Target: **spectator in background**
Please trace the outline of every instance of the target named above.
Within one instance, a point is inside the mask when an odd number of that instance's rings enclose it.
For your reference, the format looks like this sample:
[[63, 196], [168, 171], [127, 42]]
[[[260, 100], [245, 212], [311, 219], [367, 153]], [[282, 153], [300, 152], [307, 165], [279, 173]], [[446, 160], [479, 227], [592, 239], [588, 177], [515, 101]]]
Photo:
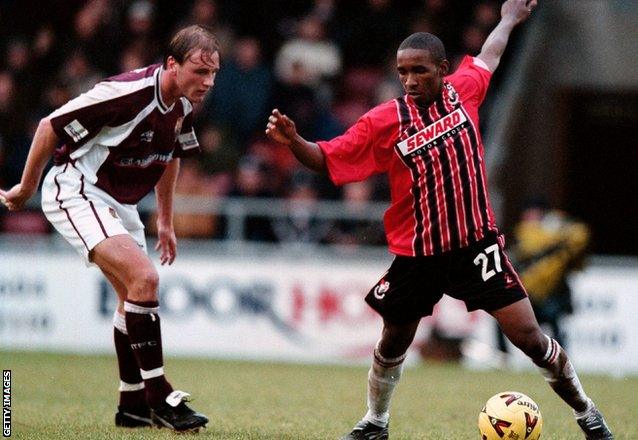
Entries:
[[26, 39], [22, 38], [15, 38], [9, 41], [6, 50], [6, 69], [11, 75], [11, 79], [13, 83], [12, 110], [17, 125], [13, 130], [22, 130], [26, 129], [26, 109], [33, 101], [37, 101], [41, 88], [41, 80], [36, 79], [34, 69], [32, 63], [32, 55], [30, 47]]
[[[12, 186], [20, 182], [22, 167], [26, 160], [29, 150], [30, 140], [36, 127], [31, 128], [31, 133], [25, 133], [22, 126], [17, 130], [18, 123], [13, 117], [10, 105], [13, 92], [11, 88], [7, 89], [6, 76], [0, 72], [0, 185]], [[41, 210], [34, 208], [30, 208], [3, 217], [0, 213], [0, 230], [7, 233], [26, 234], [44, 234], [50, 232], [51, 228]], [[15, 127], [6, 127], [6, 123]]]
[[129, 72], [142, 67], [151, 62], [146, 52], [143, 44], [140, 44], [134, 41], [121, 52], [119, 58], [119, 70], [123, 72]]
[[[5, 141], [0, 132], [0, 186], [8, 186], [7, 181], [6, 183], [4, 179], [5, 173], [4, 169], [5, 153]], [[2, 215], [1, 213], [0, 216]]]
[[[237, 145], [230, 132], [213, 123], [207, 123], [198, 130], [198, 135], [202, 152], [198, 158], [202, 172], [207, 176], [211, 176], [226, 173], [231, 173], [238, 165], [241, 154]], [[222, 185], [224, 189], [228, 185]]]
[[314, 0], [313, 5], [308, 15], [311, 15], [318, 18], [324, 25], [324, 26], [328, 26], [335, 18], [336, 11], [336, 7], [335, 0]]
[[148, 62], [153, 62], [158, 57], [159, 51], [159, 43], [155, 36], [154, 22], [155, 16], [155, 5], [150, 0], [135, 0], [127, 10], [125, 32], [126, 36], [125, 41], [131, 41], [145, 57], [145, 63], [137, 67], [141, 67]]
[[126, 29], [131, 39], [149, 39], [153, 35], [154, 3], [148, 0], [136, 0], [130, 4], [127, 12], [126, 23]]
[[[192, 202], [190, 206], [186, 204], [184, 213], [180, 209], [173, 214], [173, 224], [176, 237], [181, 238], [211, 238], [216, 234], [218, 227], [218, 217], [209, 213], [197, 213], [198, 200], [209, 200], [215, 197], [218, 191], [215, 181], [211, 179], [202, 172], [201, 167], [197, 161], [192, 159], [187, 159], [181, 162], [179, 175], [175, 188], [175, 197], [177, 201], [182, 196], [189, 197]], [[158, 215], [154, 212], [148, 223], [149, 233], [158, 234], [157, 224]]]
[[300, 63], [295, 63], [293, 67], [292, 73], [285, 78], [278, 78], [273, 95], [282, 109], [295, 118], [299, 127], [310, 133], [315, 133], [320, 130], [319, 126], [320, 114], [323, 109], [320, 104], [315, 91], [313, 88], [305, 84], [305, 71]]
[[82, 50], [78, 49], [73, 52], [67, 59], [63, 65], [59, 77], [59, 81], [65, 85], [72, 96], [76, 96], [89, 90], [105, 75], [101, 72], [95, 70], [86, 57]]
[[299, 243], [308, 244], [316, 244], [325, 239], [331, 226], [329, 222], [316, 217], [317, 205], [319, 198], [317, 187], [317, 176], [303, 169], [298, 169], [292, 175], [285, 199], [288, 206], [287, 215], [274, 220], [273, 229], [278, 242], [290, 245]]
[[117, 20], [117, 13], [111, 6], [108, 0], [90, 0], [77, 12], [74, 22], [74, 32], [73, 39], [67, 43], [72, 47], [81, 47], [91, 64], [101, 71], [109, 73], [115, 72], [117, 68], [118, 54], [121, 48], [122, 26]]
[[317, 90], [328, 80], [332, 79], [342, 71], [342, 61], [340, 51], [337, 45], [326, 37], [326, 31], [323, 23], [318, 17], [310, 15], [303, 18], [298, 25], [297, 36], [283, 44], [278, 53], [275, 60], [275, 72], [279, 80], [286, 83], [297, 82]]
[[19, 92], [13, 74], [7, 71], [0, 71], [0, 151], [0, 157], [0, 169], [2, 172], [4, 184], [9, 185], [13, 185], [20, 180], [22, 165], [28, 151], [28, 145], [27, 124], [25, 118], [25, 112], [22, 101], [17, 99]]
[[8, 42], [6, 50], [6, 64], [8, 69], [15, 75], [27, 75], [29, 70], [31, 58], [31, 51], [28, 42], [23, 38], [14, 38]]
[[45, 23], [37, 32], [33, 44], [33, 54], [39, 65], [50, 65], [53, 61], [52, 57], [54, 50], [53, 51], [57, 38], [51, 25]]
[[396, 72], [396, 57], [393, 55], [386, 60], [381, 79], [374, 93], [374, 105], [377, 105], [383, 102], [385, 102], [403, 94], [403, 89], [400, 82], [397, 77]]
[[345, 56], [349, 63], [367, 67], [382, 67], [387, 56], [392, 52], [389, 48], [394, 47], [399, 42], [401, 33], [405, 26], [404, 20], [407, 12], [394, 7], [393, 2], [389, 0], [367, 0], [360, 8], [353, 8], [340, 15], [335, 27], [340, 42], [344, 48]]
[[[277, 105], [296, 120], [299, 130], [315, 138], [328, 139], [338, 135], [370, 106], [399, 95], [394, 65], [389, 65], [390, 73], [384, 74], [385, 57], [383, 51], [393, 46], [388, 43], [410, 24], [412, 31], [441, 32], [454, 53], [461, 47], [461, 23], [473, 24], [485, 30], [498, 14], [495, 1], [481, 0], [472, 8], [454, 9], [455, 2], [441, 0], [422, 0], [407, 2], [392, 0], [359, 0], [352, 2], [321, 0], [287, 3], [284, 9], [278, 8], [281, 2], [266, 0], [261, 2], [209, 0], [189, 0], [183, 3], [152, 0], [95, 0], [56, 2], [56, 15], [48, 16], [34, 0], [8, 2], [5, 15], [0, 18], [6, 24], [1, 30], [0, 48], [3, 52], [0, 71], [11, 73], [13, 94], [10, 124], [0, 127], [0, 136], [4, 141], [4, 155], [10, 155], [9, 163], [20, 163], [25, 154], [25, 139], [29, 138], [31, 121], [50, 113], [90, 84], [97, 71], [107, 76], [136, 69], [155, 62], [159, 44], [165, 42], [167, 30], [196, 22], [213, 27], [230, 56], [243, 49], [234, 49], [233, 39], [239, 34], [259, 42], [259, 65], [270, 74], [272, 91], [269, 96], [277, 96]], [[255, 152], [254, 146], [265, 144], [264, 140], [230, 126], [226, 121], [225, 106], [208, 103], [216, 114], [212, 121], [203, 121], [210, 116], [195, 105], [194, 114], [202, 123], [202, 135], [208, 122], [214, 126], [210, 139], [222, 136], [222, 143], [201, 156], [201, 170], [209, 179], [212, 172], [226, 193], [232, 185], [227, 181], [236, 173], [225, 169], [236, 165], [240, 154]], [[317, 75], [319, 86], [309, 77], [333, 62], [312, 67], [310, 73], [302, 60], [291, 63], [291, 76], [276, 80], [273, 67], [275, 55], [283, 48], [281, 39], [302, 43], [312, 48], [329, 45], [331, 57], [342, 65], [337, 72]], [[274, 196], [283, 196], [280, 183], [292, 172], [287, 147], [282, 146], [271, 159], [260, 153], [270, 168], [276, 168]], [[0, 176], [4, 182], [15, 181], [18, 170], [4, 164]], [[240, 94], [253, 87], [249, 73], [239, 85], [233, 84]], [[16, 144], [5, 139], [18, 136]], [[238, 103], [225, 99], [232, 107]], [[257, 110], [252, 106], [246, 115]], [[261, 89], [252, 95], [260, 97]], [[218, 83], [224, 78], [222, 69]]]
[[14, 113], [15, 109], [16, 87], [15, 81], [12, 73], [8, 71], [0, 71], [0, 137], [1, 135], [5, 143], [10, 142], [15, 135], [16, 127], [15, 115]]
[[526, 287], [539, 324], [549, 324], [553, 336], [562, 346], [566, 346], [564, 334], [561, 327], [561, 321], [564, 316], [573, 313], [571, 291], [568, 281], [569, 275], [582, 266], [590, 237], [589, 228], [583, 223], [573, 220], [562, 211], [551, 209], [544, 200], [539, 198], [531, 202], [521, 214], [521, 218], [514, 231], [515, 245], [513, 249], [516, 263], [521, 279]]
[[[274, 197], [273, 187], [273, 183], [270, 177], [271, 171], [263, 159], [253, 153], [245, 156], [240, 162], [237, 168], [234, 188], [230, 192], [230, 197], [242, 197], [254, 199], [266, 199]], [[249, 241], [272, 242], [277, 241], [270, 219], [266, 217], [247, 215], [244, 220], [244, 238]]]
[[422, 0], [423, 6], [423, 13], [434, 27], [434, 34], [438, 35], [446, 45], [446, 49], [452, 54], [462, 52], [458, 43], [459, 32], [465, 19], [464, 15], [459, 13], [459, 9], [454, 2], [447, 0]]
[[483, 32], [488, 32], [495, 26], [499, 19], [498, 8], [495, 2], [489, 2], [483, 1], [474, 8], [472, 20], [474, 24], [480, 28]]
[[288, 180], [290, 175], [298, 168], [298, 163], [287, 147], [273, 142], [269, 139], [265, 138], [257, 138], [254, 142], [250, 144], [244, 156], [256, 156], [264, 163], [268, 172], [268, 187], [272, 192], [274, 197], [281, 197], [284, 192], [285, 184]]
[[336, 135], [342, 128], [330, 110], [333, 97], [328, 82], [341, 72], [341, 58], [339, 50], [335, 44], [325, 38], [325, 28], [321, 20], [315, 16], [305, 16], [298, 25], [297, 37], [290, 40], [281, 47], [276, 57], [275, 62], [276, 85], [273, 95], [277, 97], [277, 104], [282, 110], [294, 117], [301, 130], [320, 138], [327, 138]]
[[472, 54], [477, 54], [479, 53], [484, 41], [485, 41], [486, 35], [481, 28], [474, 24], [470, 24], [463, 29], [462, 36], [462, 52]]
[[241, 145], [245, 145], [260, 125], [268, 110], [268, 105], [270, 101], [273, 81], [270, 71], [262, 61], [260, 44], [256, 38], [246, 35], [235, 42], [232, 55], [216, 79], [217, 86], [204, 104], [203, 114], [216, 123], [225, 127], [234, 133]]
[[196, 24], [208, 26], [214, 29], [220, 43], [220, 55], [223, 59], [227, 59], [228, 55], [226, 49], [233, 47], [235, 31], [232, 26], [221, 18], [220, 7], [216, 0], [194, 0], [186, 18], [181, 23], [178, 27], [190, 24]]
[[44, 89], [42, 97], [40, 101], [40, 105], [33, 116], [38, 119], [50, 113], [64, 104], [69, 101], [72, 97], [67, 86], [59, 81], [54, 81]]
[[[361, 245], [377, 246], [386, 244], [381, 222], [379, 221], [351, 218], [346, 219], [337, 220], [328, 232], [326, 241], [331, 244], [343, 245], [355, 248]], [[364, 215], [366, 211], [368, 203], [372, 201], [374, 178], [358, 182], [348, 183], [342, 187], [342, 199], [345, 205], [345, 209], [344, 216], [351, 216]]]

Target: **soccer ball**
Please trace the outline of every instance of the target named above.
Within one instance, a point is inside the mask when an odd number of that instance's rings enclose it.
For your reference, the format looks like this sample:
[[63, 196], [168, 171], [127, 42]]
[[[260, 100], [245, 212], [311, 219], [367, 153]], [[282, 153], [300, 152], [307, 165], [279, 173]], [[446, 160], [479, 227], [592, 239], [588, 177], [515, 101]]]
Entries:
[[486, 403], [479, 415], [478, 424], [481, 440], [499, 440], [503, 439], [518, 440], [538, 440], [542, 430], [542, 416], [536, 403], [526, 395], [516, 391], [505, 391], [492, 396]]

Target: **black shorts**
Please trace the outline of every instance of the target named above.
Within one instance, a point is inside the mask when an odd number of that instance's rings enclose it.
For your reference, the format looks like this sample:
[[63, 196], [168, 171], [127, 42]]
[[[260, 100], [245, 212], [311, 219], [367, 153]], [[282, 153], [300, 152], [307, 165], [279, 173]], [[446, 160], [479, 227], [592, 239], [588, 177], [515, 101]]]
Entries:
[[503, 249], [504, 243], [502, 235], [492, 233], [467, 247], [447, 252], [440, 255], [415, 257], [397, 256], [384, 276], [370, 291], [365, 298], [367, 303], [387, 321], [396, 324], [408, 323], [425, 316], [431, 315], [434, 306], [441, 298], [445, 294], [465, 302], [468, 312], [480, 309], [487, 311], [497, 310], [525, 298], [527, 294]]

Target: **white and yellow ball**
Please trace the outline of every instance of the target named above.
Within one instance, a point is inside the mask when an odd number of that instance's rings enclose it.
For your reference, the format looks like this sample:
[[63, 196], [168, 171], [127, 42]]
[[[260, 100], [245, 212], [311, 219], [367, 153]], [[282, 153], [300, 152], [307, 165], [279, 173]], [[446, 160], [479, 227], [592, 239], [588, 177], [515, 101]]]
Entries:
[[478, 423], [480, 434], [482, 440], [499, 440], [503, 439], [514, 440], [538, 440], [542, 430], [542, 416], [537, 404], [529, 397], [519, 392], [511, 391], [505, 391], [492, 396], [486, 403], [479, 415]]

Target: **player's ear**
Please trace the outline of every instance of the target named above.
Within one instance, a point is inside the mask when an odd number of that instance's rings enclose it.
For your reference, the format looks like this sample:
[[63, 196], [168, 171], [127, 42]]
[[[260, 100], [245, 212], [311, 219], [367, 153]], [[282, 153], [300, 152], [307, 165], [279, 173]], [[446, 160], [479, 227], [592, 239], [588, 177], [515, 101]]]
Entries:
[[172, 56], [168, 56], [166, 62], [166, 66], [168, 71], [174, 74], [176, 73], [178, 64], [174, 57]]
[[442, 77], [447, 75], [449, 72], [449, 61], [446, 59], [445, 59], [440, 63], [439, 68], [440, 74]]

